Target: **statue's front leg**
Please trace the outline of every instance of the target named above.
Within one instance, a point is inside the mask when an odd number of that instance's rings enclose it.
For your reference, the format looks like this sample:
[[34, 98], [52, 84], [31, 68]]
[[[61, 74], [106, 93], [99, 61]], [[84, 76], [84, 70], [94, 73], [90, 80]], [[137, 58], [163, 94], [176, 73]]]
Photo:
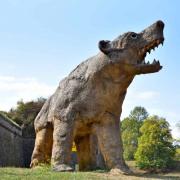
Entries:
[[124, 160], [123, 157], [123, 152], [122, 141], [120, 137], [120, 124], [119, 118], [112, 114], [107, 112], [106, 114], [105, 112], [103, 119], [101, 123], [96, 125], [95, 127], [95, 131], [97, 135], [98, 139], [98, 142], [105, 161], [106, 165], [111, 171], [113, 173], [119, 173], [126, 174], [130, 174], [131, 172], [127, 165], [126, 165]]
[[71, 153], [73, 134], [73, 122], [69, 121], [63, 121], [59, 119], [55, 119], [53, 125], [54, 125], [53, 140], [52, 158], [52, 162], [53, 170], [56, 171], [62, 172], [67, 171], [73, 171], [73, 168], [71, 168], [70, 163]]

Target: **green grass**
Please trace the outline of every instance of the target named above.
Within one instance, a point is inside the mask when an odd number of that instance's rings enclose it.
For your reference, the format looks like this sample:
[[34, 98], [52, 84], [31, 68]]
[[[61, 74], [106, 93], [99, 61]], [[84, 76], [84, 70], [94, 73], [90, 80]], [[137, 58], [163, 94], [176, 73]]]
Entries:
[[34, 169], [22, 168], [0, 168], [0, 179], [3, 180], [95, 180], [104, 179], [102, 176], [102, 178], [96, 175], [96, 173], [86, 172], [62, 172], [60, 173], [56, 172], [52, 172], [50, 168], [46, 167], [38, 167]]
[[135, 166], [135, 162], [133, 161], [127, 161], [128, 165], [130, 166], [134, 173], [134, 174], [130, 176], [124, 175], [112, 175], [109, 173], [105, 171], [82, 172], [67, 172], [61, 173], [57, 172], [53, 172], [50, 167], [46, 166], [38, 167], [33, 169], [23, 168], [14, 168], [12, 167], [0, 168], [0, 180], [145, 180], [143, 179], [152, 180], [160, 179], [175, 180], [180, 180], [180, 161], [177, 161], [177, 165], [175, 169], [170, 172], [162, 174], [163, 173], [157, 174], [147, 173], [147, 172], [140, 170]]

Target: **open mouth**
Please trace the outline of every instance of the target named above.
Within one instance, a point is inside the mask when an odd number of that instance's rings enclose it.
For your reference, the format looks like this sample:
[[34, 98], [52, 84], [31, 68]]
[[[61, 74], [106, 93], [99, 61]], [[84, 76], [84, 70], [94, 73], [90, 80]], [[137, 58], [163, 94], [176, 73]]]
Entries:
[[138, 53], [140, 57], [140, 59], [137, 63], [139, 64], [137, 65], [151, 65], [151, 66], [153, 65], [160, 66], [160, 64], [159, 60], [154, 59], [152, 63], [151, 64], [148, 60], [146, 63], [145, 58], [148, 52], [150, 55], [151, 51], [151, 50], [155, 50], [155, 48], [159, 46], [161, 43], [163, 47], [164, 38], [159, 38], [161, 39], [156, 39], [144, 47], [145, 48], [140, 49]]

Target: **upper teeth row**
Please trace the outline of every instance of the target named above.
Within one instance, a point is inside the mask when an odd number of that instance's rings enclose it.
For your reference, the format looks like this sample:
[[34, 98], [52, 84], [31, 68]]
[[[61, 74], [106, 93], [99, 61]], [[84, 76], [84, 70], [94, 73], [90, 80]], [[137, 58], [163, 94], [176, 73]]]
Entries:
[[[159, 60], [157, 61], [154, 59], [152, 64], [160, 64]], [[142, 64], [149, 64], [151, 63], [149, 61], [146, 63], [144, 59], [142, 62]]]
[[141, 51], [141, 52], [139, 52], [140, 55], [141, 53], [142, 52], [144, 54], [147, 52], [150, 54], [150, 53], [153, 48], [154, 51], [156, 46], [157, 48], [159, 45], [160, 44], [162, 44], [163, 47], [163, 41], [160, 43], [160, 41], [161, 40], [158, 40], [156, 41], [157, 45], [150, 48], [148, 48], [148, 51], [147, 48], [143, 48]]

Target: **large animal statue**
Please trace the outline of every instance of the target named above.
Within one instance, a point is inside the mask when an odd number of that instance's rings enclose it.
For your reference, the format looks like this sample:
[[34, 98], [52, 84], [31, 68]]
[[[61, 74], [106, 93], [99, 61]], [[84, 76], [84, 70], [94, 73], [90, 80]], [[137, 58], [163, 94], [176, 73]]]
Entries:
[[[83, 62], [79, 65], [65, 78], [60, 82], [58, 87], [54, 94], [47, 100], [35, 120], [35, 124], [36, 138], [34, 150], [32, 156], [31, 167], [50, 161], [54, 171], [73, 171], [70, 165], [71, 147], [74, 140], [77, 150], [79, 165], [79, 170], [90, 170], [94, 168], [96, 163], [94, 149], [98, 146], [103, 156], [106, 165], [109, 170], [127, 174], [131, 172], [123, 158], [123, 147], [120, 135], [120, 116], [127, 89], [136, 75], [152, 73], [158, 72], [162, 67], [159, 61], [155, 60], [151, 63], [145, 61], [146, 54], [156, 47], [164, 41], [163, 32], [164, 24], [162, 21], [158, 21], [153, 24], [139, 33], [131, 32], [124, 33], [112, 41], [103, 40], [99, 42], [99, 46], [100, 52], [96, 55]], [[93, 143], [91, 136], [97, 137], [97, 143]]]

